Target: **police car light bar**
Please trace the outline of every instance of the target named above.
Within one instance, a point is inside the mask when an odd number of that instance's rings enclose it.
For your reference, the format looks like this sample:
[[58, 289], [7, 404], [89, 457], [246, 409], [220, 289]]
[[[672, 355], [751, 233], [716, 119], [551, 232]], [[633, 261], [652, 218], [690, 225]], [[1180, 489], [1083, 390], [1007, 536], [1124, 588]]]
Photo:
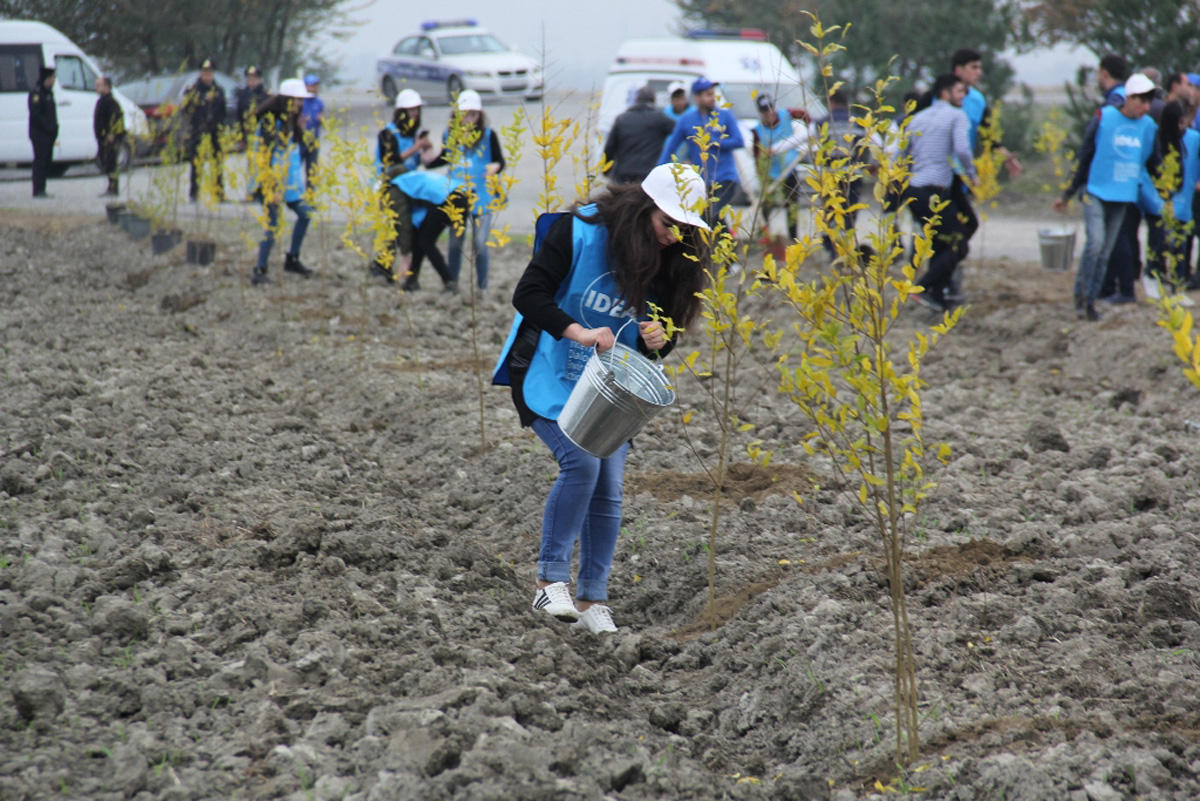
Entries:
[[685, 34], [686, 38], [697, 39], [738, 39], [760, 41], [767, 41], [767, 35], [763, 30], [754, 28], [742, 28], [740, 29], [692, 29]]
[[615, 64], [628, 65], [652, 65], [661, 67], [686, 66], [705, 67], [705, 59], [658, 57], [619, 56], [615, 58]]
[[428, 31], [446, 27], [472, 27], [477, 26], [476, 20], [472, 18], [465, 18], [460, 20], [440, 21], [426, 21], [421, 24], [421, 30]]

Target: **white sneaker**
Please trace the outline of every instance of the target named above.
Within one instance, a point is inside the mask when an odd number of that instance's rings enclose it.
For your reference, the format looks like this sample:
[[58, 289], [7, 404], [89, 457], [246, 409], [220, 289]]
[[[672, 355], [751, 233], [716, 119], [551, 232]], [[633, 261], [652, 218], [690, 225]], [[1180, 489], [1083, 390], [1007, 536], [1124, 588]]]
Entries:
[[580, 614], [578, 619], [571, 627], [585, 629], [592, 633], [605, 633], [614, 632], [618, 630], [613, 621], [610, 608], [603, 604], [594, 604]]
[[1186, 294], [1182, 292], [1172, 297], [1179, 306], [1186, 307], [1192, 307], [1196, 305], [1196, 302]]
[[543, 611], [559, 619], [570, 621], [579, 620], [580, 614], [572, 600], [568, 584], [564, 582], [554, 582], [537, 591], [531, 607], [536, 611]]
[[1147, 275], [1142, 275], [1142, 285], [1144, 293], [1147, 299], [1153, 300], [1157, 300], [1161, 298], [1161, 293], [1157, 279]]

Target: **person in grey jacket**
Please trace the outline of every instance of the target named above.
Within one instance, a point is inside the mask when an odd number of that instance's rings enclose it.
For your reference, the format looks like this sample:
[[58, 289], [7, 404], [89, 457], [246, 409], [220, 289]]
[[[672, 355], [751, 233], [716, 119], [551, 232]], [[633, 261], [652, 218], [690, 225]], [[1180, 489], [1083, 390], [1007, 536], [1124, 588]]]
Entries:
[[655, 93], [649, 85], [640, 88], [637, 92], [634, 105], [617, 117], [608, 135], [604, 148], [605, 159], [613, 163], [607, 174], [613, 183], [640, 183], [656, 165], [663, 143], [674, 127], [673, 121], [654, 105]]

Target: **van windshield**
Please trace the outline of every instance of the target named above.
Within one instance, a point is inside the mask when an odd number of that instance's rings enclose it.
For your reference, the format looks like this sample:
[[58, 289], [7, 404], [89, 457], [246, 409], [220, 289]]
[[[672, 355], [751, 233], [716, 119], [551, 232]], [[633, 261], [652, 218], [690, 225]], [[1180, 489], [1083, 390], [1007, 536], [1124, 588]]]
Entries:
[[34, 44], [28, 45], [0, 45], [0, 92], [7, 93], [11, 92], [28, 93], [35, 88], [42, 62], [41, 46]]
[[778, 109], [801, 107], [819, 107], [816, 98], [806, 93], [798, 85], [778, 86], [770, 86], [754, 83], [722, 83], [718, 90], [735, 115], [740, 118], [753, 118], [758, 116], [756, 97], [763, 95], [770, 96]]

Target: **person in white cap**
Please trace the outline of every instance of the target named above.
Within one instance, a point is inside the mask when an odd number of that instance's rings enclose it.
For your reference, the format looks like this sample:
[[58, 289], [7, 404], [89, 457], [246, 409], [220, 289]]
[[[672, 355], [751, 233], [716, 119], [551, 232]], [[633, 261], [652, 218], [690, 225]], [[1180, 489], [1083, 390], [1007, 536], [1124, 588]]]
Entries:
[[[708, 257], [707, 238], [698, 232], [710, 230], [703, 217], [707, 194], [703, 179], [691, 165], [669, 164], [655, 167], [640, 184], [613, 184], [591, 204], [538, 220], [538, 231], [547, 230], [517, 286], [512, 299], [517, 313], [493, 377], [493, 383], [510, 385], [521, 425], [531, 427], [554, 456], [561, 470], [545, 504], [533, 609], [596, 633], [616, 631], [607, 602], [608, 581], [621, 519], [623, 474], [628, 442], [607, 458], [594, 457], [570, 441], [558, 426], [557, 419], [591, 352], [609, 350], [618, 341], [653, 358], [667, 354], [672, 346], [661, 323], [647, 318], [650, 301], [677, 325], [685, 329], [700, 313], [697, 293], [703, 288]], [[572, 554], [579, 541], [580, 563], [574, 601], [569, 587]]]
[[1085, 228], [1085, 244], [1074, 286], [1074, 308], [1077, 318], [1095, 321], [1101, 319], [1094, 305], [1100, 292], [1109, 258], [1121, 233], [1124, 219], [1138, 201], [1140, 183], [1150, 184], [1148, 171], [1157, 169], [1158, 161], [1155, 151], [1156, 124], [1148, 115], [1155, 88], [1153, 83], [1144, 75], [1134, 74], [1124, 84], [1125, 98], [1120, 107], [1105, 105], [1085, 130], [1073, 179], [1052, 208], [1061, 213], [1067, 212], [1071, 197], [1082, 190]]
[[664, 109], [664, 113], [673, 120], [677, 120], [685, 112], [691, 108], [688, 95], [687, 84], [681, 81], [675, 81], [668, 85], [667, 89], [668, 99], [668, 106]]
[[[270, 159], [271, 167], [261, 188], [269, 222], [259, 246], [257, 262], [252, 274], [251, 283], [257, 285], [271, 282], [267, 275], [268, 261], [279, 222], [280, 207], [284, 202], [297, 217], [283, 270], [308, 279], [314, 272], [300, 261], [300, 252], [313, 211], [304, 199], [306, 174], [302, 164], [299, 145], [304, 132], [299, 121], [303, 100], [311, 96], [300, 78], [281, 81], [278, 91], [259, 110], [263, 145], [271, 149]], [[275, 179], [276, 169], [282, 173], [282, 181]]]
[[[468, 229], [472, 234], [477, 285], [481, 291], [488, 287], [489, 249], [486, 244], [490, 233], [492, 213], [489, 207], [492, 197], [487, 184], [487, 176], [496, 175], [504, 169], [505, 161], [498, 136], [488, 125], [483, 111], [482, 98], [476, 91], [468, 89], [459, 93], [455, 105], [455, 112], [451, 130], [447, 130], [443, 138], [444, 151], [427, 166], [434, 167], [450, 164], [452, 176], [467, 185], [467, 192], [475, 198], [461, 235], [452, 230], [448, 248], [448, 266], [456, 282], [461, 270], [463, 242]], [[406, 290], [419, 289], [415, 268], [407, 281]], [[448, 147], [455, 125], [459, 129], [452, 148]]]
[[392, 210], [396, 224], [396, 238], [393, 243], [393, 248], [400, 258], [399, 270], [387, 265], [377, 255], [370, 265], [371, 274], [382, 278], [388, 283], [407, 275], [411, 259], [413, 227], [409, 218], [411, 212], [406, 198], [391, 180], [420, 166], [422, 157], [431, 153], [433, 146], [426, 131], [420, 129], [423, 100], [419, 93], [409, 87], [397, 93], [392, 121], [388, 122], [378, 135], [375, 153], [375, 178], [383, 181], [380, 201]]

